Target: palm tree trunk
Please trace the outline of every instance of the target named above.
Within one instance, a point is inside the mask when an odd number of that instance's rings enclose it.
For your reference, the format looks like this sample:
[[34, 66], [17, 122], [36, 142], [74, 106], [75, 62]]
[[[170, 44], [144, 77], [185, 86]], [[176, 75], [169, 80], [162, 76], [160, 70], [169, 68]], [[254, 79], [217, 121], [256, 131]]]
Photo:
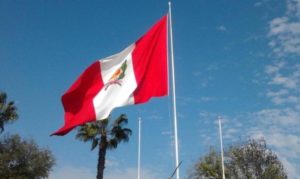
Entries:
[[97, 179], [103, 179], [104, 172], [105, 166], [105, 160], [107, 145], [107, 140], [106, 135], [102, 135], [101, 138], [99, 146], [98, 160], [97, 171]]

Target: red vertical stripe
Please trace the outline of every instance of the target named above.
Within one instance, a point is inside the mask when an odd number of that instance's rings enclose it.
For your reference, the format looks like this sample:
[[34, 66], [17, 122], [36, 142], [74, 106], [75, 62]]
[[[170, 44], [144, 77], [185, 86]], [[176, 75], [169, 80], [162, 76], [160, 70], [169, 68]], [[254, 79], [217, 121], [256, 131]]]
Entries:
[[62, 102], [64, 107], [65, 113], [65, 122], [64, 126], [51, 135], [64, 135], [77, 126], [95, 120], [96, 118], [95, 112], [93, 104], [93, 99], [95, 96], [101, 89], [104, 85], [101, 76], [100, 69], [100, 65], [99, 60], [87, 68], [62, 97]]
[[[152, 97], [158, 97], [167, 95], [168, 91], [168, 82], [167, 59], [167, 16], [164, 16], [161, 20], [156, 23], [150, 30], [135, 43], [135, 48], [132, 54], [134, 71], [137, 82], [137, 88], [134, 92], [134, 96], [135, 104], [147, 102]], [[104, 86], [102, 79], [100, 70], [101, 70], [99, 60], [87, 68], [69, 89], [62, 97], [62, 101], [65, 112], [65, 121], [64, 126], [51, 135], [64, 135], [77, 126], [96, 119], [95, 108], [94, 110], [93, 99]]]
[[135, 75], [137, 82], [137, 88], [134, 93], [135, 104], [147, 102], [151, 97], [158, 97], [162, 96], [167, 95], [168, 91], [168, 82], [167, 59], [167, 16], [164, 16], [161, 20], [156, 23], [150, 30], [135, 43], [136, 45], [132, 55]]

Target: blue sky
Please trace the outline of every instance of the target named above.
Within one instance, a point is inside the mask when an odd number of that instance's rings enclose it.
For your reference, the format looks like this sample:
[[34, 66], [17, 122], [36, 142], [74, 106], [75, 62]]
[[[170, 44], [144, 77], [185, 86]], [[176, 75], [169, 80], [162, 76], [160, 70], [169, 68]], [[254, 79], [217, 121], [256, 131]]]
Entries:
[[[181, 169], [181, 177], [186, 178], [189, 170], [200, 156], [206, 154], [211, 146], [219, 148], [216, 118], [219, 114], [223, 119], [223, 133], [225, 146], [252, 138], [264, 137], [269, 145], [280, 158], [287, 170], [290, 178], [299, 178], [300, 154], [300, 0], [266, 0], [244, 1], [221, 0], [215, 1], [205, 0], [173, 1], [173, 24], [175, 59], [180, 158], [183, 162]], [[90, 152], [90, 145], [75, 140], [75, 131], [63, 137], [50, 137], [49, 135], [63, 124], [63, 112], [60, 97], [87, 66], [96, 60], [118, 52], [136, 40], [167, 12], [167, 1], [156, 0], [148, 1], [133, 1], [33, 0], [28, 1], [14, 0], [0, 0], [0, 90], [8, 93], [9, 99], [16, 102], [20, 117], [18, 121], [7, 126], [6, 133], [18, 133], [27, 138], [34, 138], [40, 146], [47, 147], [52, 150], [57, 160], [57, 164], [50, 176], [51, 179], [74, 178], [95, 178], [96, 173], [97, 151]], [[137, 150], [138, 116], [143, 118], [142, 135], [142, 179], [154, 179], [167, 178], [172, 172], [174, 167], [173, 126], [171, 115], [171, 97], [152, 100], [146, 104], [115, 109], [111, 115], [115, 117], [124, 112], [129, 118], [128, 127], [134, 131], [129, 143], [123, 144], [115, 151], [108, 152], [105, 173], [107, 179], [117, 178], [135, 179], [137, 168]]]

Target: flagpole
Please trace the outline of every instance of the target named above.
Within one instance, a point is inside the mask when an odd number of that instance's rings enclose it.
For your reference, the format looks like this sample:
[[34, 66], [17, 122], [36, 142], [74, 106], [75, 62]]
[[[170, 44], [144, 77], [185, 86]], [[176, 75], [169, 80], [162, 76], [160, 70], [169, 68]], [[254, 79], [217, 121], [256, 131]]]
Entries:
[[138, 137], [138, 175], [137, 179], [141, 179], [140, 178], [141, 171], [140, 173], [141, 167], [141, 123], [142, 121], [140, 116], [138, 121], [139, 121]]
[[[172, 16], [171, 7], [171, 3], [170, 1], [168, 2], [169, 8], [169, 23], [170, 41], [171, 59], [172, 78], [172, 83], [173, 101], [173, 109], [174, 125], [174, 129], [175, 147], [175, 157], [176, 167], [180, 166], [179, 165], [179, 158], [178, 143], [178, 139], [177, 122], [177, 118], [176, 101], [175, 78], [174, 58], [173, 42], [172, 25]], [[176, 178], [179, 179], [179, 168], [177, 168], [176, 173]]]
[[222, 178], [225, 179], [224, 163], [223, 149], [222, 134], [222, 127], [221, 122], [221, 118], [219, 115], [218, 119], [219, 125], [219, 129], [220, 141], [221, 151], [221, 155], [222, 169]]

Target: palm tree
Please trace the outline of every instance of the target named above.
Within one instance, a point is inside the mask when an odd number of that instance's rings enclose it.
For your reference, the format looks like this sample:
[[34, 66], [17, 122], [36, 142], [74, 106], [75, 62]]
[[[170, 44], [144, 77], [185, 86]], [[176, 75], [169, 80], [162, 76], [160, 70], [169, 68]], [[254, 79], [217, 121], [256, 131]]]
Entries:
[[3, 92], [0, 92], [0, 132], [1, 134], [4, 130], [4, 124], [10, 122], [11, 122], [17, 119], [18, 117], [17, 112], [17, 108], [15, 106], [13, 101], [11, 101], [7, 103], [7, 94]]
[[131, 130], [127, 128], [123, 128], [123, 124], [124, 125], [128, 123], [128, 119], [126, 115], [122, 114], [112, 123], [114, 124], [109, 125], [109, 118], [101, 121], [98, 121], [87, 123], [79, 127], [76, 137], [78, 139], [84, 142], [92, 142], [91, 150], [94, 150], [98, 145], [99, 147], [98, 157], [97, 174], [97, 179], [103, 179], [104, 170], [105, 166], [105, 158], [107, 149], [116, 149], [119, 143], [123, 141], [124, 142], [128, 142], [129, 140], [129, 136], [130, 136], [132, 132]]

